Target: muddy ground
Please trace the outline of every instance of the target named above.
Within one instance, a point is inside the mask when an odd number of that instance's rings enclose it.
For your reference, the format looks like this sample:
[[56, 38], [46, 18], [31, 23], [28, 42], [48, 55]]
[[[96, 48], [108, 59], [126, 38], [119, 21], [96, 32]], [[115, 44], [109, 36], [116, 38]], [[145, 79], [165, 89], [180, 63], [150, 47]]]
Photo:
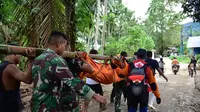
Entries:
[[[164, 59], [164, 60], [166, 64], [165, 67], [165, 75], [170, 79], [167, 83], [162, 77], [161, 79], [158, 75], [156, 76], [159, 88], [161, 95], [162, 102], [160, 105], [154, 104], [157, 110], [149, 112], [200, 112], [200, 91], [194, 89], [194, 78], [189, 77], [188, 74], [187, 69], [187, 65], [185, 64], [181, 64], [180, 70], [177, 75], [174, 75], [171, 70], [171, 62], [168, 58]], [[23, 85], [21, 86], [22, 90], [22, 96], [23, 104], [25, 105], [25, 109], [24, 112], [28, 112], [30, 111], [30, 107], [31, 89], [32, 91], [31, 86]], [[114, 112], [114, 104], [109, 102], [110, 94], [112, 89], [112, 85], [103, 85], [104, 93], [108, 100], [107, 108], [104, 112]], [[98, 103], [94, 101], [92, 101], [89, 107], [89, 111], [87, 112], [97, 112], [99, 111], [98, 107], [99, 107]], [[122, 100], [122, 112], [127, 112], [127, 108], [126, 104], [127, 103]], [[198, 73], [200, 75], [199, 70]]]

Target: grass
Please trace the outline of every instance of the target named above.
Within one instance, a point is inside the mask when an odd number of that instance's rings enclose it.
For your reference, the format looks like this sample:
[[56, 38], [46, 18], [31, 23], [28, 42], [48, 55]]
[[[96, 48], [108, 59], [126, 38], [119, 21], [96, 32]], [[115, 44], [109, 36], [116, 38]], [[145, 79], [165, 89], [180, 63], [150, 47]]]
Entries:
[[178, 61], [182, 63], [190, 63], [190, 58], [187, 56], [180, 56], [176, 58], [178, 59]]
[[[190, 63], [190, 57], [188, 56], [178, 56], [176, 57], [180, 63]], [[173, 56], [168, 57], [171, 59], [173, 59]]]

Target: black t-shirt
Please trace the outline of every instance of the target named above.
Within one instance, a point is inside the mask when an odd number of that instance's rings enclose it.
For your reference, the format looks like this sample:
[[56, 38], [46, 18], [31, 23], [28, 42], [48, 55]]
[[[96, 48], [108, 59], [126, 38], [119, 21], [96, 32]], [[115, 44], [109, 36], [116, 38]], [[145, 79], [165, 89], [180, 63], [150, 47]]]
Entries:
[[189, 62], [194, 64], [194, 67], [196, 67], [196, 65], [197, 61], [195, 59], [191, 59], [191, 62]]
[[159, 65], [157, 61], [153, 59], [146, 59], [145, 61], [151, 66], [154, 71], [155, 74], [155, 70], [160, 67], [159, 66]]

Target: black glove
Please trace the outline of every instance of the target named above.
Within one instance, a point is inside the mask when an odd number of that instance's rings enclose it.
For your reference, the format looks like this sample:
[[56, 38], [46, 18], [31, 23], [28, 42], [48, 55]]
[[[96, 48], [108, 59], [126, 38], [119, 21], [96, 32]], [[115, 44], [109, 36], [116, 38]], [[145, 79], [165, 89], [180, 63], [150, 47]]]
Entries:
[[116, 69], [117, 67], [118, 66], [113, 63], [111, 63], [111, 65], [112, 69]]
[[157, 104], [160, 104], [161, 102], [161, 98], [156, 98]]

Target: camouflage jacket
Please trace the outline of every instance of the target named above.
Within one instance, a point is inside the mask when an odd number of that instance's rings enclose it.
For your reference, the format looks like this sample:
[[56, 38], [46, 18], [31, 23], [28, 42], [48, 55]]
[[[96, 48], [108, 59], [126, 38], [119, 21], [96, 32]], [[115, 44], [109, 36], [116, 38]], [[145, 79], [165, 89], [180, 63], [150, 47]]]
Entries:
[[78, 112], [78, 95], [82, 96], [87, 99], [91, 99], [91, 98], [94, 94], [94, 92], [77, 77], [75, 78], [69, 69], [67, 64], [65, 60], [61, 57], [56, 54], [53, 50], [49, 49], [45, 51], [39, 56], [34, 60], [32, 67], [32, 75], [34, 84], [32, 100], [31, 109], [32, 107], [32, 112], [44, 112], [48, 111], [49, 112]]
[[72, 73], [75, 78], [78, 77], [79, 73], [81, 73], [82, 72], [81, 67], [84, 63], [84, 62], [78, 59], [74, 58], [65, 58], [66, 61], [69, 68], [69, 69]]

